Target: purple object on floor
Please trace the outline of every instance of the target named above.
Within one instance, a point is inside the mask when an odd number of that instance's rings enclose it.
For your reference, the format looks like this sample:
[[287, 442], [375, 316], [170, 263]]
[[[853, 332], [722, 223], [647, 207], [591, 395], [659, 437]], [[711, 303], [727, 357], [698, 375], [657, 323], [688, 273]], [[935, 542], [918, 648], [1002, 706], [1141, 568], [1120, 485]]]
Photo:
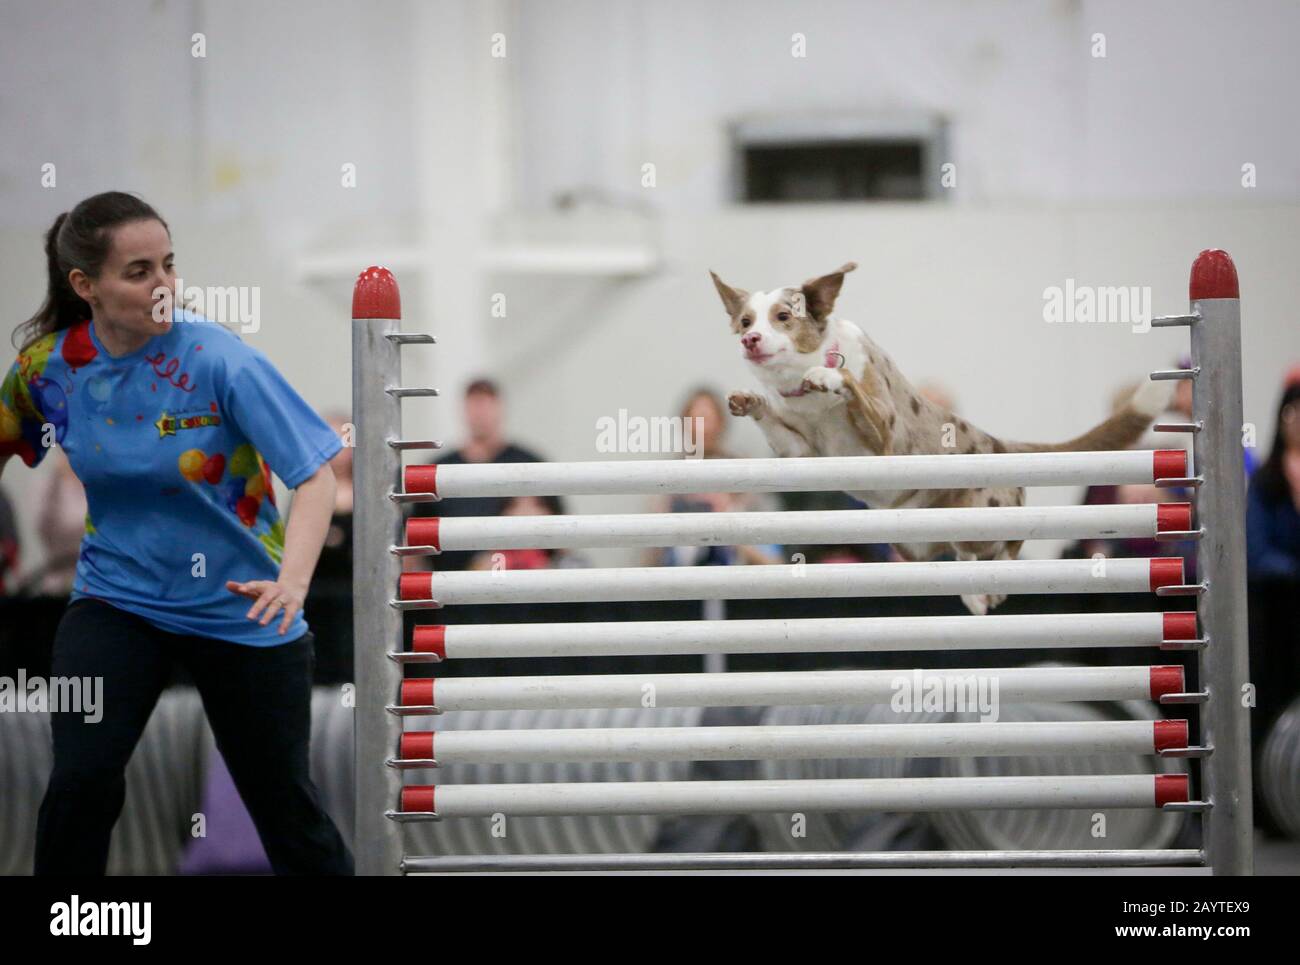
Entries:
[[254, 825], [222, 756], [211, 743], [202, 798], [202, 812], [206, 818], [206, 837], [193, 838], [182, 856], [178, 869], [179, 874], [195, 875], [216, 874], [271, 874], [272, 869]]

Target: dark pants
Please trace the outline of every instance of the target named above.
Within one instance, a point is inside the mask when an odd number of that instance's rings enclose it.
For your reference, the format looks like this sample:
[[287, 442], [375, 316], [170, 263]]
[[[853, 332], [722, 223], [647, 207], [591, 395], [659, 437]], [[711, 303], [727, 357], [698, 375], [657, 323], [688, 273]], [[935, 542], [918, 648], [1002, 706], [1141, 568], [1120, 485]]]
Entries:
[[264, 648], [166, 632], [139, 617], [95, 599], [79, 599], [70, 604], [61, 619], [53, 647], [52, 676], [102, 677], [101, 720], [89, 724], [81, 712], [52, 713], [54, 767], [38, 817], [35, 874], [105, 874], [112, 830], [124, 806], [125, 767], [170, 676], [177, 661], [194, 681], [219, 748], [277, 874], [353, 874], [353, 860], [338, 831], [320, 803], [318, 792], [309, 775], [310, 704], [315, 645], [310, 632], [291, 642]]

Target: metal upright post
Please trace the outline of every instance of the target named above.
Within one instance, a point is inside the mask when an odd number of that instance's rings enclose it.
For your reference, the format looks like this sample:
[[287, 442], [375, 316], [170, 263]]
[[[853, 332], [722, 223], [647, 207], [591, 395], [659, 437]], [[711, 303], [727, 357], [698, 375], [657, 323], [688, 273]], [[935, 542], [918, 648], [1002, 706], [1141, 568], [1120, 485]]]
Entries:
[[402, 675], [401, 665], [385, 658], [388, 650], [402, 650], [403, 613], [389, 605], [399, 583], [402, 562], [389, 549], [401, 542], [401, 513], [388, 494], [401, 489], [401, 453], [389, 442], [401, 436], [401, 399], [388, 388], [401, 385], [401, 345], [387, 335], [400, 331], [400, 298], [396, 281], [387, 269], [372, 267], [361, 274], [354, 287], [352, 347], [353, 353], [354, 492], [353, 571], [356, 801], [354, 850], [357, 875], [398, 875], [403, 855], [400, 826], [385, 817], [385, 811], [396, 806], [401, 791], [401, 773], [384, 763], [397, 752], [402, 727], [400, 719], [385, 710], [397, 701]]
[[1193, 441], [1193, 475], [1202, 481], [1196, 495], [1197, 524], [1205, 530], [1197, 550], [1197, 579], [1205, 588], [1198, 601], [1202, 632], [1209, 644], [1199, 652], [1200, 685], [1210, 696], [1202, 708], [1201, 743], [1214, 749], [1202, 762], [1202, 795], [1213, 805], [1203, 816], [1205, 858], [1216, 874], [1251, 875], [1253, 864], [1250, 721], [1242, 690], [1249, 681], [1247, 626], [1245, 518], [1246, 494], [1241, 432], [1243, 423], [1241, 329], [1238, 279], [1232, 259], [1222, 250], [1202, 250], [1191, 271], [1190, 292], [1192, 314], [1200, 316], [1191, 326], [1191, 352], [1193, 368], [1193, 420], [1202, 426]]

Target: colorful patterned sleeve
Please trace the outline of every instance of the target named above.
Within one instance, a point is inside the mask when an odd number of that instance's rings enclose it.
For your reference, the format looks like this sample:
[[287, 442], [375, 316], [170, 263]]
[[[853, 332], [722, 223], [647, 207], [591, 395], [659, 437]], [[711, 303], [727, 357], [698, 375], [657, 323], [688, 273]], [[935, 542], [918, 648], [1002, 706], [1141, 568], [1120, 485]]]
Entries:
[[42, 461], [51, 443], [57, 439], [57, 426], [46, 427], [50, 425], [42, 411], [42, 379], [34, 371], [30, 354], [19, 355], [6, 374], [0, 386], [0, 456], [19, 455], [27, 466], [34, 467]]

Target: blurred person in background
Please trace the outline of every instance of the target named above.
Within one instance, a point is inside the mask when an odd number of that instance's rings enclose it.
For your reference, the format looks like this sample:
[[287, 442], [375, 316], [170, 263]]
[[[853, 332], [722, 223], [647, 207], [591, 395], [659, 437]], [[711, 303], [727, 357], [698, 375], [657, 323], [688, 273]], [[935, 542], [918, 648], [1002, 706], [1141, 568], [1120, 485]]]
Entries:
[[[474, 570], [513, 569], [578, 568], [590, 566], [590, 561], [580, 550], [562, 549], [513, 548], [502, 550], [480, 551], [473, 557], [465, 569]], [[564, 505], [560, 497], [550, 495], [546, 496], [516, 496], [508, 499], [500, 515], [515, 516], [565, 515]]]
[[1262, 789], [1262, 782], [1291, 779], [1295, 775], [1279, 775], [1262, 768], [1260, 755], [1276, 720], [1300, 694], [1300, 637], [1296, 630], [1295, 608], [1300, 579], [1300, 371], [1294, 369], [1289, 374], [1278, 407], [1274, 438], [1268, 455], [1249, 482], [1246, 511], [1247, 566], [1249, 582], [1249, 656], [1252, 680], [1258, 682], [1251, 714], [1251, 740], [1254, 753], [1255, 825], [1269, 838], [1283, 837], [1285, 832]]
[[735, 454], [727, 446], [725, 440], [729, 414], [723, 399], [718, 392], [708, 386], [698, 386], [690, 392], [680, 410], [679, 415], [691, 429], [692, 437], [699, 451], [693, 454], [696, 458], [732, 458]]
[[14, 595], [18, 590], [20, 567], [20, 559], [19, 536], [12, 505], [4, 491], [0, 489], [0, 596]]
[[944, 384], [935, 380], [927, 380], [917, 387], [918, 394], [945, 410], [956, 413], [956, 404], [954, 395]]
[[1300, 379], [1286, 387], [1280, 400], [1273, 443], [1268, 457], [1255, 473], [1249, 486], [1246, 511], [1248, 572], [1251, 578], [1278, 577], [1293, 579], [1300, 577]]
[[325, 420], [340, 437], [344, 447], [328, 462], [334, 474], [336, 486], [334, 508], [314, 578], [315, 583], [334, 592], [350, 592], [352, 576], [353, 471], [353, 445], [349, 444], [351, 425], [347, 414], [331, 413], [324, 416]]
[[[725, 442], [729, 414], [721, 394], [707, 386], [697, 386], [688, 393], [679, 409], [679, 416], [684, 422], [683, 437], [694, 440], [695, 451], [681, 454], [683, 458], [727, 459], [736, 457]], [[703, 565], [766, 564], [785, 562], [783, 546], [768, 544], [763, 546], [711, 547], [652, 547], [645, 550], [643, 565]], [[779, 511], [782, 507], [775, 494], [753, 493], [705, 493], [701, 494], [674, 494], [654, 497], [651, 501], [651, 512], [732, 512]]]
[[[478, 378], [471, 381], [465, 391], [463, 409], [465, 439], [458, 447], [429, 462], [436, 465], [525, 463], [546, 461], [533, 451], [507, 441], [504, 435], [505, 409], [501, 391], [495, 382], [487, 378]], [[508, 500], [501, 497], [471, 497], [412, 504], [411, 517], [471, 517], [500, 515]], [[440, 571], [461, 570], [466, 568], [475, 555], [472, 551], [447, 551], [432, 557], [404, 557], [403, 568], [407, 570], [435, 569]]]
[[87, 530], [88, 505], [84, 489], [65, 454], [61, 450], [57, 456], [55, 473], [42, 498], [37, 530], [45, 551], [45, 562], [31, 584], [32, 591], [42, 596], [66, 596], [72, 591], [82, 543]]
[[[677, 566], [722, 565], [768, 565], [786, 562], [784, 547], [778, 544], [724, 546], [716, 545], [667, 547], [659, 548], [658, 565]], [[670, 499], [670, 511], [676, 513], [705, 512], [740, 512], [746, 494], [721, 493], [677, 494]]]

